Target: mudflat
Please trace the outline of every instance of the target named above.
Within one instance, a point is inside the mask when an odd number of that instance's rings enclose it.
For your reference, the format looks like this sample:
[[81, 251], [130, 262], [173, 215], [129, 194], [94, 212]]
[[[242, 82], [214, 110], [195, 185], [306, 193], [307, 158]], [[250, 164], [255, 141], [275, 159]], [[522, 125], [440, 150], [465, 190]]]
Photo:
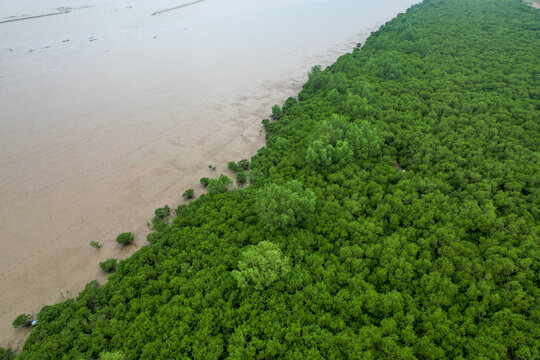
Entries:
[[[3, 5], [0, 9], [0, 249], [0, 346], [20, 347], [29, 330], [11, 328], [11, 322], [19, 313], [37, 313], [42, 307], [76, 295], [90, 279], [106, 280], [97, 263], [110, 257], [125, 258], [145, 244], [149, 221], [155, 209], [167, 204], [174, 209], [182, 200], [181, 195], [188, 187], [201, 194], [200, 178], [217, 176], [226, 170], [226, 162], [250, 157], [265, 143], [261, 120], [269, 115], [271, 106], [297, 94], [314, 64], [327, 65], [362, 41], [382, 24], [419, 1], [415, 0], [256, 0], [154, 1], [145, 3], [123, 0], [94, 2], [70, 1], [68, 9], [60, 0], [27, 0]], [[135, 232], [136, 244], [122, 248], [115, 243], [116, 234], [126, 231]], [[98, 250], [89, 247], [89, 241], [99, 241], [103, 247]]]

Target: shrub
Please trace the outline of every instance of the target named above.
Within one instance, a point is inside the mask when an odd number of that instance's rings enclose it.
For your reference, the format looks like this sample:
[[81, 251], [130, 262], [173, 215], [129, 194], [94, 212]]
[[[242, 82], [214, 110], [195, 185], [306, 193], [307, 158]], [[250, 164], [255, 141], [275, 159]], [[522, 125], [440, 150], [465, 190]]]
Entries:
[[33, 319], [32, 315], [28, 314], [20, 314], [20, 315], [16, 317], [12, 324], [14, 328], [15, 327], [18, 328], [16, 327], [30, 326], [31, 323]]
[[102, 271], [107, 272], [112, 272], [116, 271], [117, 263], [117, 259], [113, 258], [111, 258], [99, 263], [99, 267], [100, 267]]
[[101, 244], [100, 246], [99, 242], [95, 241], [90, 241], [90, 246], [93, 248], [97, 249], [101, 248]]
[[212, 195], [213, 194], [225, 193], [225, 192], [229, 191], [233, 182], [229, 177], [223, 174], [221, 174], [219, 178], [210, 180], [210, 181], [207, 188], [208, 188], [208, 193]]
[[281, 109], [278, 105], [274, 105], [272, 108], [272, 118], [276, 120], [280, 119], [283, 115], [283, 113]]
[[191, 188], [187, 190], [183, 193], [182, 197], [186, 200], [192, 198], [193, 198], [194, 194], [194, 189], [191, 189]]
[[167, 204], [164, 207], [156, 209], [155, 212], [155, 217], [158, 219], [162, 219], [168, 217], [170, 214], [170, 209]]
[[240, 169], [238, 165], [233, 161], [229, 161], [231, 162], [228, 162], [228, 169], [234, 172], [236, 172], [240, 171]]
[[250, 165], [249, 161], [247, 159], [243, 159], [239, 161], [237, 165], [242, 169], [247, 171]]
[[208, 184], [210, 180], [209, 178], [205, 177], [204, 177], [200, 179], [200, 182], [202, 186], [206, 187]]
[[132, 243], [134, 240], [134, 234], [130, 232], [125, 232], [127, 233], [123, 233], [119, 234], [117, 238], [116, 237], [116, 242], [122, 245], [123, 246]]

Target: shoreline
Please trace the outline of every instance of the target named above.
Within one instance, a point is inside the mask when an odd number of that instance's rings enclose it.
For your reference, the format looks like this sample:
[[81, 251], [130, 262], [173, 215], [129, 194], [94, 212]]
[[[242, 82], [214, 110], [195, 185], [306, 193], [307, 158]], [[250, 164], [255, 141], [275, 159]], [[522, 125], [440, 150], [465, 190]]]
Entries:
[[45, 14], [32, 16], [28, 16], [24, 17], [11, 19], [5, 20], [0, 21], [0, 24], [2, 24], [20, 21], [35, 19], [53, 16], [65, 14], [67, 14], [71, 11], [60, 11], [58, 12]]
[[198, 0], [185, 4], [181, 5], [166, 9], [157, 11], [151, 14], [151, 16], [159, 15], [160, 14], [171, 11], [186, 7], [199, 3], [204, 1], [206, 0]]
[[[127, 116], [124, 127], [109, 119], [100, 119], [97, 124], [87, 122], [88, 114], [68, 129], [59, 121], [51, 131], [57, 141], [43, 145], [32, 144], [31, 165], [43, 169], [36, 189], [30, 180], [6, 176], [1, 184], [9, 184], [14, 190], [21, 184], [26, 188], [18, 198], [11, 193], [2, 193], [8, 200], [4, 215], [9, 223], [17, 223], [24, 203], [38, 208], [26, 214], [29, 220], [44, 225], [39, 229], [25, 229], [27, 234], [40, 239], [37, 250], [35, 242], [22, 243], [19, 250], [27, 254], [21, 262], [8, 264], [9, 272], [2, 270], [2, 291], [18, 301], [9, 303], [6, 297], [0, 299], [3, 308], [7, 310], [0, 314], [1, 324], [0, 346], [20, 347], [30, 331], [11, 328], [11, 321], [22, 312], [39, 312], [42, 306], [63, 300], [64, 294], [75, 297], [87, 282], [96, 278], [102, 283], [108, 277], [98, 269], [98, 263], [109, 257], [125, 258], [145, 244], [145, 236], [149, 231], [146, 226], [156, 208], [167, 204], [172, 208], [182, 202], [181, 193], [190, 186], [200, 195], [199, 179], [204, 176], [213, 178], [226, 170], [227, 161], [251, 157], [264, 143], [261, 120], [270, 114], [271, 105], [284, 103], [285, 99], [298, 93], [311, 67], [317, 63], [326, 66], [334, 62], [338, 56], [350, 51], [357, 42], [364, 42], [370, 33], [398, 14], [394, 14], [362, 33], [362, 39], [358, 32], [313, 58], [305, 57], [302, 65], [285, 73], [282, 79], [254, 84], [238, 92], [237, 96], [215, 94], [213, 102], [184, 110], [193, 117], [189, 122], [179, 122], [177, 107], [183, 105], [175, 101], [176, 93], [168, 93], [169, 84], [160, 84], [150, 89], [155, 96], [147, 105], [144, 115], [150, 116], [156, 107], [165, 104], [173, 107], [160, 114], [161, 119], [169, 119], [161, 133], [145, 133], [152, 118], [129, 122]], [[61, 150], [65, 145], [58, 131], [73, 138], [66, 148], [69, 152], [87, 145], [89, 150], [102, 147], [116, 156], [106, 161], [99, 159], [103, 152], [92, 152], [71, 162]], [[115, 236], [122, 231], [132, 231], [136, 234], [135, 246], [126, 248], [119, 252], [114, 243]], [[127, 96], [102, 106], [113, 114], [130, 109], [130, 102]], [[72, 176], [55, 180], [47, 169], [62, 170], [62, 163], [66, 170], [76, 168]], [[214, 134], [220, 134], [209, 141], [205, 118], [209, 112], [218, 121], [211, 123]], [[43, 211], [38, 204], [52, 203], [57, 207], [55, 212]], [[88, 246], [89, 240], [97, 240], [105, 246], [97, 251]], [[134, 137], [137, 142], [136, 148], [131, 148], [125, 137]], [[8, 228], [0, 224], [3, 233], [17, 238], [17, 233], [5, 233]], [[11, 160], [26, 156], [24, 152], [12, 155]], [[208, 169], [208, 162], [218, 167], [215, 172]], [[42, 165], [40, 150], [48, 157]], [[302, 75], [296, 70], [300, 67], [304, 69]], [[105, 110], [97, 110], [98, 115], [103, 114]], [[96, 143], [95, 137], [104, 139]]]

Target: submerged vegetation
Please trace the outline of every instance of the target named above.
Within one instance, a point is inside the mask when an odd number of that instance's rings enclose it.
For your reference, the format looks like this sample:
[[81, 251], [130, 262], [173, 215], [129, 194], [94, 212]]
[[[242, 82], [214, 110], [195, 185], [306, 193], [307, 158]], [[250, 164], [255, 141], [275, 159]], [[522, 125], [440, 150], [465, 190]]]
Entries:
[[90, 245], [92, 248], [99, 249], [101, 248], [101, 244], [97, 241], [90, 241]]
[[119, 263], [106, 284], [89, 283], [77, 298], [43, 308], [37, 317], [39, 322], [24, 346], [20, 359], [274, 359], [540, 359], [539, 321], [540, 147], [538, 65], [539, 13], [519, 0], [426, 0], [375, 31], [362, 48], [356, 48], [325, 70], [315, 66], [298, 97], [273, 108], [273, 121], [266, 119], [267, 145], [252, 158], [249, 175], [251, 186], [231, 191], [231, 178], [201, 179], [209, 193], [178, 209], [175, 218], [148, 236], [149, 244]]

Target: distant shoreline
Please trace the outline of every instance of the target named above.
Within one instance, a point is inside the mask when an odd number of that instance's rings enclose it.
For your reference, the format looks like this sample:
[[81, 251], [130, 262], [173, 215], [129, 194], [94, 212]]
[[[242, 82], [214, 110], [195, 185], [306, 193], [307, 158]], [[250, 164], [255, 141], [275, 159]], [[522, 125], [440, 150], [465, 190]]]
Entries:
[[60, 11], [58, 12], [45, 14], [32, 16], [28, 16], [24, 17], [11, 19], [5, 20], [0, 21], [0, 24], [27, 20], [40, 18], [70, 13], [70, 10], [63, 10], [65, 11]]
[[175, 10], [192, 5], [205, 1], [206, 0], [198, 0], [193, 2], [181, 5], [175, 7], [162, 10], [152, 13], [152, 16], [158, 15], [166, 12]]

